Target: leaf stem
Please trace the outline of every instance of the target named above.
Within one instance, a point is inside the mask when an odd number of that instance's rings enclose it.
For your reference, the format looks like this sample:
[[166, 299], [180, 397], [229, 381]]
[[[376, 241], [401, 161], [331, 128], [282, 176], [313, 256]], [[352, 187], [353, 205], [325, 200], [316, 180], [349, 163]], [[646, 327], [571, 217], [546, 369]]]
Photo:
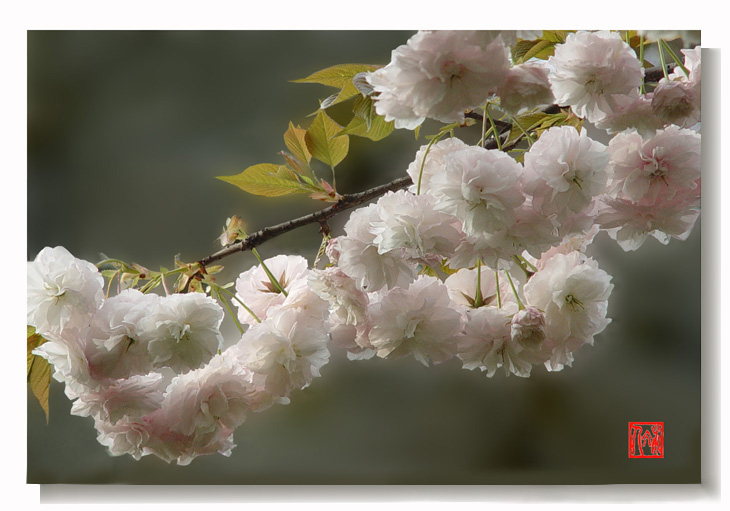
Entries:
[[681, 60], [671, 48], [664, 40], [661, 40], [661, 43], [664, 48], [670, 55], [676, 64], [683, 72], [688, 79], [689, 76], [689, 72]]
[[446, 132], [444, 131], [434, 136], [428, 144], [425, 151], [420, 168], [418, 180], [417, 185], [417, 190], [416, 195], [420, 195], [422, 178], [426, 160], [432, 146], [435, 143], [443, 137]]
[[[641, 63], [642, 69], [644, 68], [644, 38], [643, 33], [640, 35], [639, 50], [639, 59]], [[645, 73], [642, 73], [642, 79], [640, 89], [640, 94], [646, 94], [645, 87]]]
[[501, 295], [499, 283], [499, 272], [495, 270], [495, 285], [498, 308], [501, 308], [502, 304], [501, 299]]
[[284, 296], [288, 296], [288, 293], [269, 269], [262, 259], [258, 252], [255, 248], [252, 248], [252, 252], [259, 262], [264, 270], [273, 286], [275, 286], [280, 293], [284, 294]]
[[496, 127], [495, 123], [489, 111], [489, 104], [491, 103], [487, 102], [484, 109], [485, 114], [489, 120], [491, 126], [494, 133], [495, 140], [497, 144], [497, 149], [501, 151], [502, 149], [501, 139], [501, 135], [498, 131]]
[[219, 301], [223, 303], [225, 308], [228, 313], [233, 319], [236, 326], [240, 333], [243, 334], [244, 330], [237, 317], [232, 311], [228, 302], [222, 295], [217, 287], [214, 287], [213, 289]]
[[662, 69], [663, 73], [665, 79], [668, 79], [668, 75], [666, 67], [666, 63], [661, 43], [664, 42], [660, 39], [657, 43], [658, 50]]
[[521, 301], [519, 297], [513, 282], [510, 275], [509, 271], [505, 270], [504, 271], [505, 275], [506, 275], [518, 305], [518, 309], [521, 310], [525, 309], [524, 305]]
[[485, 304], [484, 303], [481, 287], [481, 268], [482, 264], [481, 259], [478, 259], [477, 270], [477, 283], [475, 297], [474, 308], [478, 308]]
[[227, 293], [243, 307], [258, 323], [261, 323], [261, 319], [247, 306], [246, 306], [244, 302], [233, 293], [227, 289], [221, 286], [216, 285], [216, 288]]

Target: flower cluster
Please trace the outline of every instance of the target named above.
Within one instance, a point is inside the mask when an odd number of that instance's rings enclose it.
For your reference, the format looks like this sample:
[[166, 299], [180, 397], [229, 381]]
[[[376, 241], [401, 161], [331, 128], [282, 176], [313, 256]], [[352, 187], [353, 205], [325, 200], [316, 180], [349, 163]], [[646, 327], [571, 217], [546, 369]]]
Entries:
[[[221, 353], [223, 341], [219, 328], [225, 313], [214, 299], [202, 293], [171, 294], [163, 297], [129, 288], [105, 300], [102, 277], [94, 265], [76, 258], [62, 247], [42, 249], [34, 262], [28, 263], [28, 324], [47, 340], [33, 351], [53, 364], [55, 379], [64, 383], [67, 396], [74, 400], [71, 414], [94, 417], [99, 442], [108, 447], [111, 455], [129, 454], [137, 459], [149, 453], [184, 466], [198, 455], [217, 452], [228, 455], [234, 446], [232, 434], [250, 411], [261, 411], [276, 403], [287, 403], [291, 391], [306, 387], [328, 360], [327, 332], [312, 325], [322, 325], [328, 306], [307, 286], [307, 262], [301, 258], [280, 256], [269, 261], [287, 295], [267, 287], [258, 288], [261, 266], [240, 275], [238, 292], [255, 306], [257, 323], [243, 333], [241, 340]], [[291, 280], [284, 278], [288, 269]]]
[[376, 93], [376, 111], [399, 128], [415, 129], [427, 118], [448, 122], [463, 122], [465, 110], [481, 107], [488, 101], [497, 101], [503, 111], [513, 115], [542, 106], [554, 104], [570, 107], [575, 114], [612, 134], [631, 128], [648, 135], [670, 124], [690, 128], [700, 121], [701, 80], [700, 47], [684, 50], [684, 70], [679, 66], [660, 80], [652, 92], [644, 92], [644, 68], [633, 48], [623, 40], [619, 33], [606, 31], [569, 33], [563, 43], [555, 45], [554, 53], [547, 61], [535, 59], [512, 65], [509, 60], [508, 46], [519, 38], [532, 39], [540, 34], [519, 32], [421, 31], [395, 50], [388, 65], [370, 74], [368, 80]]
[[[100, 441], [112, 455], [154, 456], [183, 465], [205, 453], [231, 454], [234, 432], [250, 413], [288, 402], [293, 392], [308, 387], [328, 362], [332, 345], [345, 350], [349, 359], [412, 357], [426, 366], [457, 359], [464, 369], [529, 377], [534, 366], [557, 372], [572, 364], [576, 351], [607, 328], [612, 279], [585, 250], [602, 230], [626, 250], [637, 250], [650, 235], [662, 242], [688, 237], [699, 215], [701, 183], [700, 49], [683, 50], [684, 62], [645, 93], [643, 67], [633, 48], [614, 32], [570, 32], [546, 61], [532, 60], [511, 66], [509, 46], [540, 34], [436, 31], [419, 33], [393, 52], [391, 63], [369, 75], [376, 113], [400, 128], [416, 129], [427, 117], [448, 123], [464, 121], [468, 109], [484, 108], [483, 140], [472, 146], [457, 138], [442, 138], [448, 127], [420, 149], [406, 170], [413, 186], [381, 195], [376, 202], [352, 211], [341, 236], [325, 240], [329, 264], [320, 270], [298, 255], [277, 255], [239, 274], [232, 295], [238, 313], [226, 306], [242, 335], [227, 348], [219, 331], [225, 310], [207, 293], [145, 294], [131, 287], [110, 298], [104, 294], [104, 279], [94, 265], [76, 258], [62, 247], [44, 249], [28, 267], [28, 324], [47, 340], [32, 352], [48, 360], [73, 403], [72, 414], [93, 417]], [[507, 120], [552, 103], [567, 107], [549, 124], [524, 128], [523, 147], [501, 146], [501, 134], [490, 116], [496, 149], [485, 148], [488, 102], [497, 104]], [[590, 137], [584, 120], [607, 132], [604, 144]]]

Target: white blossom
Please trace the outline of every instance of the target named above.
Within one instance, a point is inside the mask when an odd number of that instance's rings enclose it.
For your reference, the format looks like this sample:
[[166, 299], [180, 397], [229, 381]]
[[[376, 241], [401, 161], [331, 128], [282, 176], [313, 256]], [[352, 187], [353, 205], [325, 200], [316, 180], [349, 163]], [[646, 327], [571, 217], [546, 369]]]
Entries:
[[407, 43], [393, 50], [391, 62], [387, 66], [370, 74], [368, 80], [378, 94], [375, 104], [376, 111], [388, 121], [395, 121], [396, 128], [415, 129], [426, 117], [445, 122], [463, 122], [465, 110], [483, 105], [487, 98], [503, 81], [509, 67], [508, 50], [499, 33], [463, 31], [421, 31], [409, 39]]
[[[430, 189], [430, 181], [432, 176], [444, 170], [445, 165], [444, 156], [470, 147], [458, 138], [454, 137], [441, 139], [429, 148], [427, 144], [422, 146], [416, 154], [415, 160], [408, 166], [407, 171], [408, 175], [412, 178], [413, 184], [409, 189], [412, 193], [418, 193], [418, 189], [419, 177], [421, 182], [421, 193], [427, 193]], [[426, 159], [424, 164], [424, 156]]]
[[552, 105], [555, 101], [548, 76], [549, 71], [545, 61], [530, 61], [513, 66], [508, 72], [505, 80], [496, 91], [500, 99], [500, 108], [513, 115], [541, 106]]
[[327, 333], [320, 327], [316, 328], [302, 321], [300, 316], [295, 309], [281, 309], [274, 312], [272, 316], [262, 323], [255, 325], [245, 332], [238, 344], [228, 350], [231, 355], [237, 357], [241, 364], [253, 373], [253, 383], [261, 387], [274, 396], [287, 397], [292, 390], [306, 388], [315, 377], [319, 376], [320, 368], [327, 363], [329, 356], [327, 345]]
[[653, 92], [651, 103], [654, 114], [666, 124], [672, 124], [684, 127], [691, 127], [700, 121], [701, 116], [699, 87], [694, 87], [692, 84], [680, 81], [669, 81], [662, 78]]
[[580, 132], [570, 126], [548, 128], [525, 155], [525, 178], [524, 189], [533, 196], [533, 208], [547, 216], [554, 216], [557, 224], [565, 223], [571, 215], [585, 211], [591, 204], [594, 198], [605, 190], [607, 176], [605, 169], [609, 156], [605, 146], [589, 138], [584, 130]]
[[354, 280], [348, 276], [339, 267], [331, 267], [324, 270], [312, 270], [308, 280], [309, 287], [321, 298], [329, 303], [332, 314], [338, 316], [341, 322], [346, 325], [354, 325], [363, 323], [366, 319], [368, 303], [367, 294], [358, 289]]
[[613, 97], [613, 107], [611, 112], [604, 117], [595, 121], [595, 126], [610, 133], [618, 133], [630, 129], [634, 129], [643, 136], [653, 136], [657, 129], [661, 129], [664, 125], [663, 121], [658, 117], [652, 107], [652, 93], [644, 95], [628, 95], [622, 96], [618, 95]]
[[596, 262], [579, 252], [573, 252], [568, 254], [556, 254], [545, 262], [544, 267], [535, 273], [525, 285], [524, 294], [528, 305], [536, 308], [544, 313], [548, 347], [552, 348], [552, 355], [546, 366], [551, 370], [560, 370], [566, 365], [571, 365], [574, 351], [584, 344], [593, 344], [593, 337], [605, 329], [611, 319], [606, 318], [607, 301], [613, 287], [610, 276], [598, 267]]
[[337, 246], [339, 251], [338, 264], [345, 274], [354, 279], [361, 290], [369, 292], [376, 291], [384, 287], [390, 288], [399, 285], [406, 285], [414, 279], [416, 274], [416, 264], [406, 260], [398, 253], [391, 252], [381, 253], [374, 241], [376, 236], [371, 231], [373, 224], [380, 220], [377, 205], [371, 204], [353, 212], [345, 225], [346, 235], [338, 238]]
[[38, 334], [59, 333], [66, 328], [81, 328], [89, 325], [92, 314], [101, 306], [103, 298], [103, 278], [94, 265], [86, 261], [76, 258], [63, 247], [59, 246], [54, 248], [46, 247], [39, 253], [34, 261], [27, 263], [27, 324], [36, 328]]
[[252, 373], [238, 362], [235, 356], [214, 356], [209, 363], [200, 368], [175, 377], [166, 390], [163, 406], [163, 412], [171, 430], [187, 436], [204, 437], [215, 433], [223, 429], [233, 430], [243, 423], [249, 411], [260, 410], [273, 404], [273, 397], [254, 385]]
[[656, 203], [636, 203], [627, 199], [607, 197], [602, 198], [596, 221], [621, 247], [625, 251], [637, 250], [649, 236], [653, 236], [662, 243], [667, 245], [672, 237], [683, 241], [689, 236], [696, 221], [699, 216], [700, 197], [699, 180], [698, 188], [694, 190], [687, 189], [676, 194], [673, 199]]
[[178, 372], [182, 372], [199, 367], [210, 360], [223, 343], [219, 329], [224, 313], [215, 300], [200, 293], [188, 293], [186, 294], [172, 294], [161, 299], [158, 307], [139, 322], [137, 335], [141, 342], [146, 343], [154, 367], [169, 367]]
[[147, 345], [138, 334], [138, 326], [144, 317], [155, 314], [161, 299], [158, 294], [144, 294], [134, 289], [127, 289], [105, 301], [94, 316], [88, 342], [85, 351], [94, 377], [98, 379], [110, 378], [111, 379], [124, 378], [137, 374], [146, 374], [153, 368]]
[[80, 395], [78, 399], [74, 401], [71, 411], [72, 415], [87, 416], [93, 416], [107, 422], [114, 424], [125, 416], [136, 417], [148, 414], [161, 407], [163, 399], [163, 395], [160, 386], [162, 375], [158, 373], [151, 373], [146, 375], [136, 375], [106, 383], [95, 390], [90, 390]]
[[369, 231], [374, 235], [373, 244], [377, 245], [379, 254], [394, 253], [407, 260], [430, 266], [437, 266], [443, 258], [450, 257], [464, 236], [460, 228], [458, 219], [452, 216], [437, 210], [438, 204], [436, 198], [430, 195], [415, 195], [405, 190], [385, 194], [377, 201], [377, 216], [371, 222]]
[[601, 31], [599, 32], [582, 32], [572, 33], [567, 36], [565, 43], [556, 45], [554, 55], [547, 59], [552, 69], [549, 76], [553, 93], [559, 105], [569, 105], [576, 114], [594, 123], [613, 111], [615, 96], [630, 95], [638, 95], [638, 88], [641, 84], [644, 72], [641, 64], [632, 48], [623, 41], [618, 33], [614, 32]]
[[506, 229], [516, 221], [515, 209], [524, 202], [525, 198], [520, 189], [520, 179], [523, 169], [514, 159], [500, 151], [471, 146], [463, 150], [444, 156], [445, 171], [432, 176], [430, 184], [431, 192], [439, 201], [437, 205], [439, 209], [455, 216], [463, 223], [463, 230], [468, 235], [480, 235]]
[[[284, 290], [288, 293], [293, 284], [299, 280], [306, 280], [308, 269], [308, 264], [306, 259], [300, 256], [279, 255], [263, 261], [264, 265], [257, 265], [240, 274], [235, 285], [237, 298], [242, 302], [261, 320], [266, 318], [270, 309], [283, 304], [286, 297], [271, 280], [264, 267], [265, 265]], [[238, 308], [238, 319], [243, 324], [253, 325], [258, 322], [247, 310], [236, 301]]]
[[421, 276], [407, 288], [394, 288], [383, 295], [380, 301], [372, 305], [371, 312], [373, 326], [369, 335], [370, 342], [377, 351], [377, 356], [383, 358], [398, 358], [411, 354], [424, 365], [431, 363], [438, 364], [454, 356], [456, 349], [454, 337], [462, 325], [461, 315], [452, 305], [446, 286], [434, 277]]
[[623, 133], [614, 137], [609, 144], [610, 160], [607, 169], [611, 178], [610, 185], [612, 193], [635, 202], [644, 200], [647, 204], [654, 204], [663, 200], [671, 200], [677, 192], [683, 189], [697, 189], [696, 181], [701, 177], [701, 136], [693, 131], [675, 126], [670, 126], [664, 130], [660, 130], [651, 138], [645, 141], [638, 133]]

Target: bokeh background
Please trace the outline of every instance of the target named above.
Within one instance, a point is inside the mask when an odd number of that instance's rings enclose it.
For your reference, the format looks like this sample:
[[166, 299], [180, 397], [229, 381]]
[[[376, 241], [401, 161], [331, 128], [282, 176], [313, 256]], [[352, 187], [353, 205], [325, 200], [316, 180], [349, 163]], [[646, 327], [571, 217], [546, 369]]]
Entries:
[[[602, 232], [591, 250], [616, 285], [608, 306], [613, 322], [592, 346], [579, 349], [574, 367], [554, 374], [537, 367], [529, 380], [462, 370], [457, 359], [427, 369], [412, 359], [348, 362], [342, 352], [333, 350], [331, 361], [308, 389], [294, 393], [291, 404], [252, 415], [235, 434], [236, 448], [230, 458], [217, 455], [200, 457], [184, 468], [153, 458], [110, 457], [97, 441], [92, 419], [72, 416], [61, 384], [52, 381], [50, 423], [28, 392], [28, 483], [239, 484], [533, 484], [700, 483], [700, 224], [687, 241], [662, 245], [652, 238], [638, 252], [625, 253]], [[226, 218], [236, 213], [247, 221], [250, 231], [323, 207], [302, 197], [267, 199], [248, 195], [214, 177], [238, 173], [255, 163], [278, 162], [288, 121], [308, 125], [308, 116], [332, 90], [318, 85], [289, 83], [324, 67], [345, 62], [387, 64], [392, 49], [405, 42], [412, 32], [255, 32], [159, 32], [29, 31], [28, 36], [28, 261], [45, 246], [63, 245], [78, 257], [95, 262], [105, 255], [155, 268], [172, 265], [173, 255], [190, 262], [214, 252]], [[398, 131], [379, 143], [351, 136], [350, 156], [337, 168], [340, 192], [355, 192], [400, 177], [421, 143], [408, 131]], [[628, 421], [664, 421], [666, 434], [664, 459], [627, 459]], [[316, 226], [308, 226], [270, 241], [258, 249], [265, 258], [281, 253], [300, 254], [312, 261], [320, 242]], [[226, 259], [225, 283], [253, 264], [252, 256], [241, 254]], [[226, 320], [227, 342], [235, 342], [235, 328]], [[347, 214], [331, 223], [337, 235]], [[342, 109], [332, 111], [333, 117], [346, 120]], [[427, 124], [421, 134], [436, 131]]]

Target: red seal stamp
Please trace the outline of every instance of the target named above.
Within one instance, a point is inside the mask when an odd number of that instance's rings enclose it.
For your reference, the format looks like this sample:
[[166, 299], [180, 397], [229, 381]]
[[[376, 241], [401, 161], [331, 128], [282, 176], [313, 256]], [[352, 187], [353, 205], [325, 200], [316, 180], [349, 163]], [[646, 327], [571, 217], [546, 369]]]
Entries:
[[664, 422], [629, 422], [629, 458], [664, 458]]

